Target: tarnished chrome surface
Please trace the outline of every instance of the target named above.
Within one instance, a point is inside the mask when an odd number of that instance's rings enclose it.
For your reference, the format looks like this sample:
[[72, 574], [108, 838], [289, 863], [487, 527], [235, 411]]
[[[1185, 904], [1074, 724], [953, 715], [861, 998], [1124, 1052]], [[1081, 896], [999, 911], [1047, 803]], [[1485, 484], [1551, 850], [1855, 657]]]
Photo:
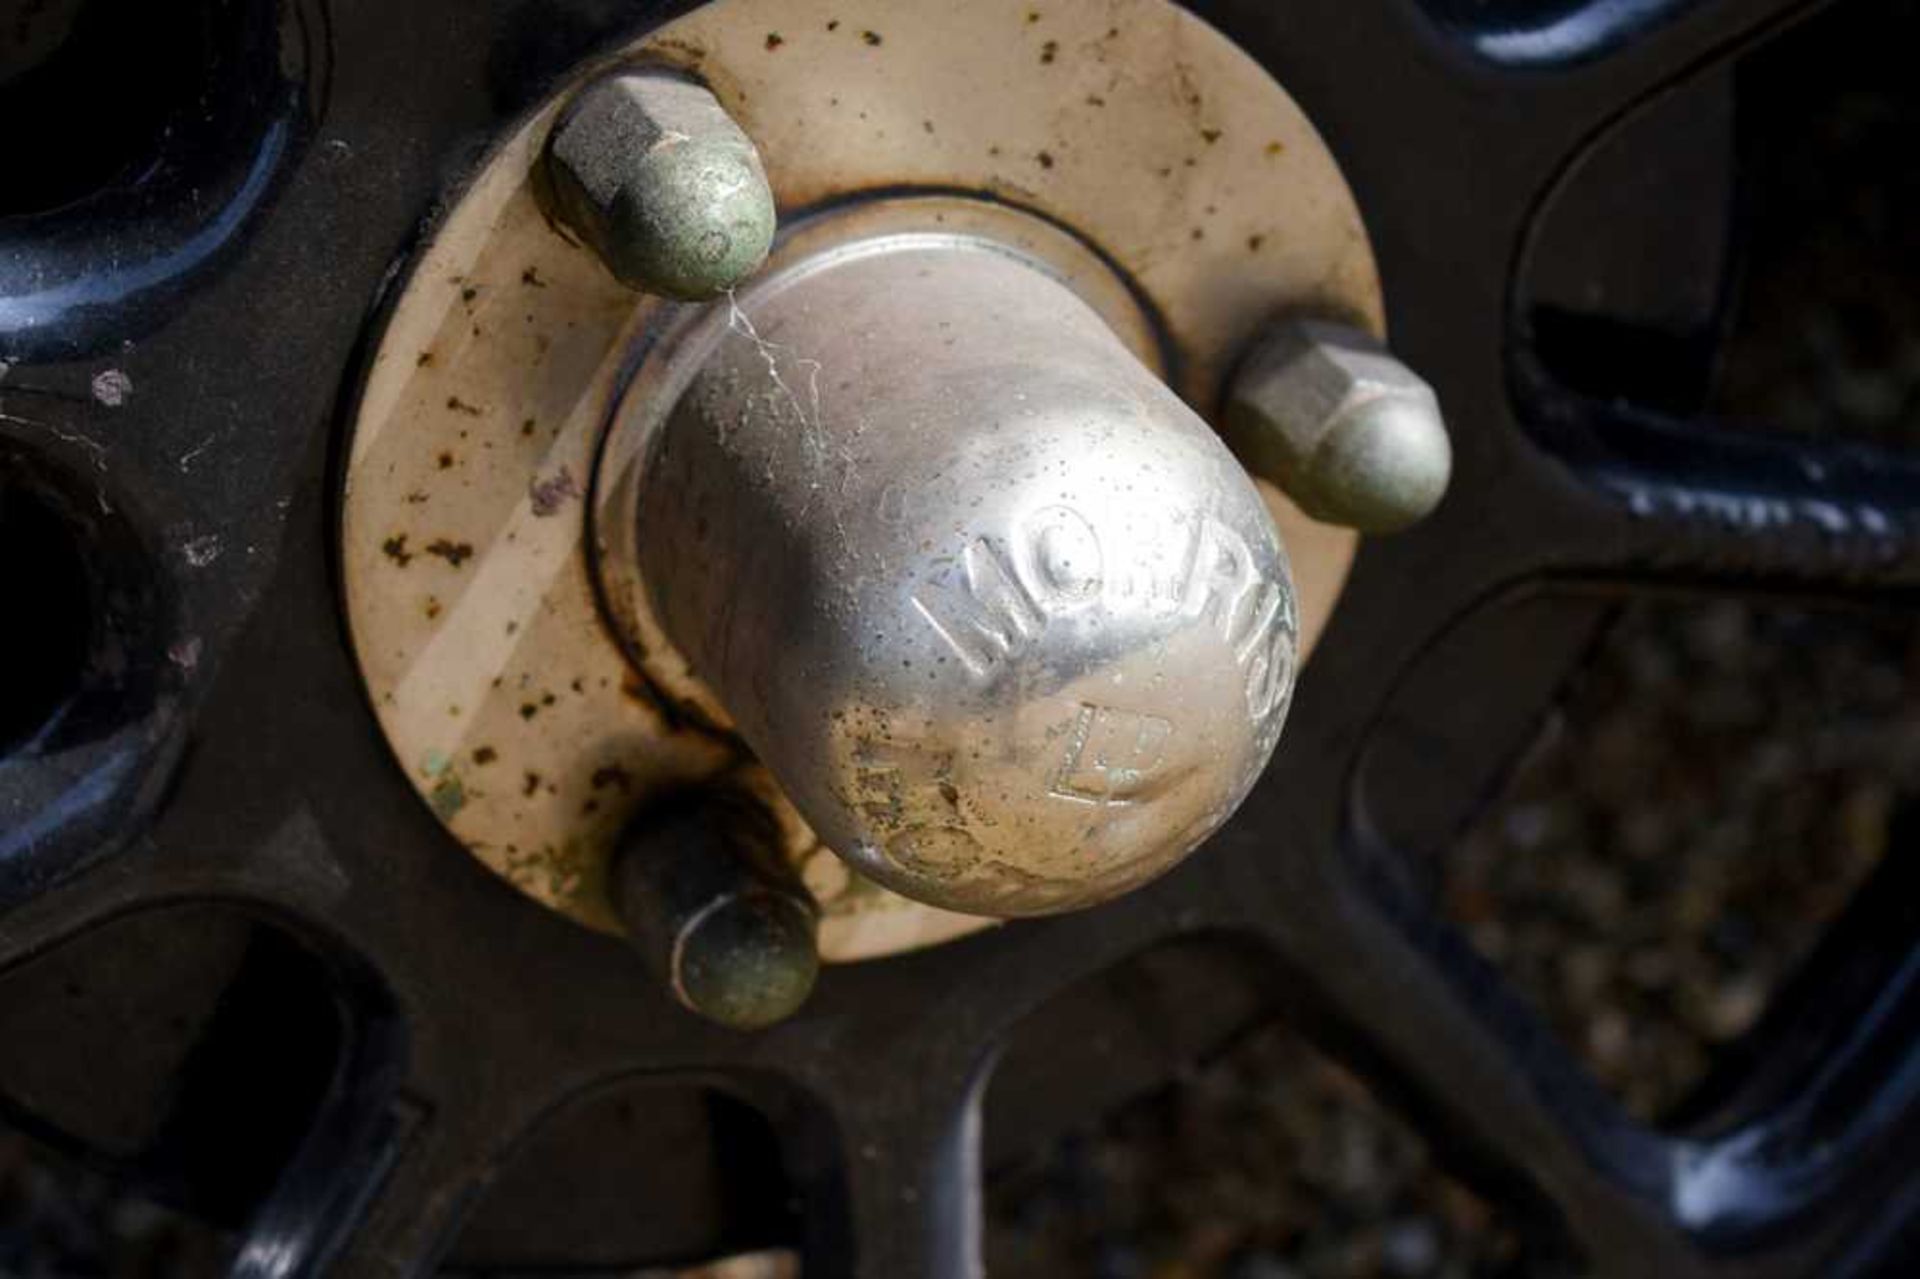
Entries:
[[1278, 485], [1315, 518], [1373, 533], [1393, 532], [1420, 521], [1443, 499], [1451, 473], [1451, 446], [1435, 391], [1366, 332], [1331, 322], [1297, 319], [1275, 323], [1256, 343], [1228, 386], [1226, 436], [1251, 469]]
[[[600, 515], [635, 520], [638, 572], [655, 616], [823, 841], [874, 881], [944, 908], [1000, 916], [1087, 906], [1144, 882], [1188, 853], [1231, 813], [1269, 757], [1285, 715], [1297, 660], [1298, 622], [1284, 551], [1259, 495], [1213, 431], [1134, 358], [1097, 313], [1035, 263], [985, 239], [923, 232], [883, 236], [800, 262], [718, 307], [677, 354], [687, 382], [652, 435], [633, 507]], [[664, 407], [654, 396], [624, 410], [644, 416]]]

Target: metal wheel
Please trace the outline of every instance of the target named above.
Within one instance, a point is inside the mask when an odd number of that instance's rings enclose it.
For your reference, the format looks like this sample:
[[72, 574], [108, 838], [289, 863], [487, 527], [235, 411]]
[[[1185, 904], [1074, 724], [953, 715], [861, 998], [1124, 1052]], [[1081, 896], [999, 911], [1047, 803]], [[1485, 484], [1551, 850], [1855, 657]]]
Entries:
[[[1911, 868], [1891, 860], [1680, 1130], [1639, 1124], [1598, 1088], [1436, 910], [1423, 867], [1491, 788], [1616, 598], [1642, 592], [1758, 592], [1901, 605], [1915, 586], [1916, 465], [1889, 450], [1748, 431], [1693, 419], [1725, 273], [1732, 61], [1820, 6], [1807, 0], [1607, 0], [1504, 4], [1209, 0], [1193, 8], [1285, 83], [1339, 156], [1375, 242], [1396, 351], [1438, 388], [1454, 430], [1454, 487], [1417, 530], [1366, 543], [1294, 704], [1285, 742], [1239, 813], [1196, 858], [1134, 894], [1081, 913], [1015, 923], [914, 953], [831, 967], [799, 1016], [747, 1036], [687, 1016], [618, 943], [532, 905], [459, 854], [386, 754], [342, 625], [335, 527], [347, 416], [400, 265], [494, 140], [582, 62], [645, 31], [676, 7], [581, 1], [200, 0], [168, 37], [197, 76], [139, 80], [114, 111], [143, 119], [109, 138], [134, 157], [104, 176], [59, 174], [0, 209], [0, 520], [16, 570], [16, 657], [0, 733], [0, 974], [60, 973], [69, 1002], [0, 1001], [8, 1113], [37, 1132], [128, 1168], [240, 1233], [237, 1274], [411, 1275], [455, 1261], [529, 1260], [471, 1211], [545, 1135], [642, 1083], [675, 1098], [586, 1124], [623, 1231], [555, 1262], [614, 1267], [791, 1242], [814, 1277], [978, 1274], [984, 1098], [1006, 1039], [1026, 1036], [994, 1090], [1011, 1132], [1055, 1130], [1272, 1013], [1295, 1019], [1413, 1118], [1460, 1170], [1525, 1222], [1531, 1267], [1629, 1275], [1792, 1275], [1882, 1272], [1906, 1255], [1919, 1080]], [[1569, 320], [1553, 290], [1597, 278], [1614, 283], [1640, 313], [1692, 320], [1691, 345], [1649, 346]], [[1102, 1058], [1082, 1021], [1047, 1022], [1077, 990], [1081, 1017], [1145, 1018], [1157, 1061]], [[50, 62], [0, 81], [21, 108], [55, 109]], [[120, 49], [100, 1], [63, 7], [86, 38]], [[91, 1023], [72, 1011], [93, 982], [138, 992]], [[149, 1066], [166, 1081], [136, 1097], [122, 1082]], [[1680, 171], [1680, 189], [1610, 179]]]

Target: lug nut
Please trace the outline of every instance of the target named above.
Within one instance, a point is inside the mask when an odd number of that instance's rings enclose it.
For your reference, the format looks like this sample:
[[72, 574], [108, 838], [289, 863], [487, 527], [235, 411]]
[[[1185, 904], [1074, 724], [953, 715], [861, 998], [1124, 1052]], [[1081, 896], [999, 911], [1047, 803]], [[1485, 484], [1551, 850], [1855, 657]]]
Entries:
[[743, 795], [722, 791], [685, 796], [644, 814], [623, 841], [612, 868], [614, 902], [632, 940], [686, 1008], [712, 1021], [739, 1030], [762, 1029], [793, 1015], [808, 997], [818, 973], [817, 906], [780, 853], [777, 827], [763, 809]]
[[546, 158], [553, 212], [594, 250], [616, 278], [636, 289], [677, 299], [702, 300], [724, 293], [759, 267], [768, 253], [776, 223], [775, 204], [758, 154], [750, 140], [706, 87], [671, 72], [650, 69], [613, 74], [590, 85], [563, 115], [549, 139]]
[[1388, 533], [1410, 526], [1430, 514], [1443, 498], [1451, 472], [1451, 446], [1433, 388], [1362, 331], [1332, 323], [1295, 320], [1276, 327], [1256, 344], [1228, 387], [1226, 439], [1250, 470], [1276, 484], [1315, 519], [1373, 533]]

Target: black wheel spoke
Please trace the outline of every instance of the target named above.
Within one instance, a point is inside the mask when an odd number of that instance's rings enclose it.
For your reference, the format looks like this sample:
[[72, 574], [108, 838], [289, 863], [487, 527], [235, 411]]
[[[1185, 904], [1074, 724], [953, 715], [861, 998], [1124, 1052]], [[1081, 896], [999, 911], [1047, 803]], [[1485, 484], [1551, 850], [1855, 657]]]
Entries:
[[[253, 1219], [233, 1264], [234, 1279], [281, 1279], [322, 1273], [368, 1221], [369, 1213], [384, 1202], [387, 1185], [415, 1133], [420, 1117], [417, 1108], [399, 1098], [395, 1088], [397, 1026], [362, 1027], [352, 1051], [344, 1058], [300, 1148]], [[438, 1245], [438, 1234], [401, 1247], [400, 1255]], [[382, 1254], [392, 1251], [392, 1242], [381, 1243]]]
[[1537, 404], [1536, 420], [1548, 445], [1570, 467], [1575, 484], [1563, 506], [1564, 551], [1548, 568], [1565, 574], [1649, 586], [1728, 588], [1902, 600], [1920, 584], [1920, 463], [1878, 447], [1824, 442], [1674, 419], [1630, 406], [1559, 395]]
[[332, 1274], [396, 1279], [432, 1273], [496, 1162], [498, 1134], [489, 1131], [477, 1110], [425, 1109], [394, 1097], [381, 1109], [367, 1111], [359, 1142], [326, 1141], [327, 1153], [290, 1170], [245, 1242], [235, 1268], [236, 1279]]
[[982, 1274], [982, 1166], [981, 1151], [983, 1072], [883, 1060], [871, 1063], [871, 1087], [860, 1096], [842, 1097], [834, 1107], [832, 1173], [810, 1200], [807, 1273], [875, 1279], [913, 1274], [931, 1279], [971, 1279]]
[[869, 1277], [909, 1275], [956, 1279], [981, 1274], [982, 1106], [992, 1064], [1017, 1023], [1044, 1010], [1054, 997], [1191, 928], [1216, 878], [1185, 868], [1157, 884], [1095, 911], [1015, 923], [944, 947], [887, 961], [829, 970], [806, 1022], [762, 1041], [753, 1055], [757, 1067], [783, 1076], [823, 1103], [794, 1136], [808, 1218], [807, 1273]]
[[1312, 897], [1298, 880], [1285, 889], [1297, 907], [1271, 933], [1324, 1009], [1329, 1045], [1344, 1054], [1480, 1181], [1521, 1206], [1533, 1201], [1533, 1221], [1559, 1220], [1583, 1263], [1599, 1273], [1794, 1275], [1867, 1272], [1893, 1254], [1913, 1213], [1906, 1153], [1920, 1137], [1920, 950], [1915, 949], [1910, 871], [1872, 885], [1830, 943], [1715, 1088], [1723, 1103], [1691, 1125], [1706, 1137], [1668, 1137], [1628, 1121], [1454, 933], [1389, 881]]
[[[1848, 1236], [1872, 1228], [1878, 1218], [1906, 1218], [1914, 1206], [1900, 1197], [1911, 1166], [1904, 1156], [1920, 1138], [1920, 949], [1909, 941], [1889, 979], [1847, 1033], [1834, 1035], [1827, 1051], [1756, 1117], [1689, 1151], [1675, 1196], [1691, 1227], [1703, 1234], [1739, 1240], [1809, 1215], [1816, 1222], [1795, 1252], [1815, 1254], [1804, 1259], [1829, 1261], [1853, 1251]], [[1839, 1212], [1818, 1213], [1826, 1205], [1839, 1205]]]
[[[1540, 1240], [1549, 1250], [1570, 1240], [1596, 1265], [1638, 1263], [1644, 1273], [1689, 1274], [1688, 1248], [1667, 1217], [1666, 1141], [1628, 1120], [1453, 929], [1435, 916], [1424, 896], [1387, 853], [1349, 849], [1342, 864], [1314, 860], [1298, 847], [1259, 858], [1251, 848], [1236, 861], [1254, 868], [1235, 892], [1254, 927], [1274, 945], [1293, 974], [1288, 988], [1301, 993], [1299, 1014], [1324, 1040], [1412, 1118], [1464, 1174], [1493, 1192], [1532, 1203], [1535, 1221], [1560, 1221], [1566, 1238]], [[1248, 842], [1259, 839], [1257, 821], [1244, 828]]]
[[207, 863], [189, 870], [169, 869], [162, 874], [147, 855], [108, 862], [0, 915], [0, 972], [109, 920], [148, 907], [193, 900], [216, 900], [278, 908], [284, 903], [273, 877], [250, 872], [238, 865]]
[[[1920, 1137], [1920, 910], [1915, 904], [1920, 870], [1897, 850], [1868, 882], [1819, 948], [1774, 1001], [1762, 1023], [1730, 1051], [1686, 1121], [1701, 1136], [1682, 1159], [1675, 1200], [1689, 1228], [1707, 1239], [1737, 1243], [1799, 1221], [1780, 1268], [1783, 1274], [1846, 1268], [1843, 1262], [1870, 1262], [1890, 1231], [1902, 1230], [1915, 1208], [1903, 1188], [1911, 1167], [1905, 1154]], [[1911, 811], [1893, 827], [1897, 843], [1907, 845], [1919, 831]]]
[[1535, 81], [1532, 86], [1546, 95], [1570, 96], [1602, 112], [1634, 102], [1665, 84], [1724, 59], [1820, 8], [1827, 0], [1562, 0], [1524, 7], [1442, 4], [1443, 23], [1485, 60], [1506, 68], [1558, 72]]

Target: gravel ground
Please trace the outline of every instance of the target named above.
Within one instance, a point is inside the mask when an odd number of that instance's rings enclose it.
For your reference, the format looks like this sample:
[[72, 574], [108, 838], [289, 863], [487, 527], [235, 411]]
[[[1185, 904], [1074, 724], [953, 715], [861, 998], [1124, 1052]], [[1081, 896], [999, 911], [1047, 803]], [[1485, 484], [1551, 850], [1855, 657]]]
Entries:
[[1475, 945], [1540, 1006], [1561, 1036], [1638, 1116], [1652, 1120], [1672, 1107], [1703, 1072], [1714, 1048], [1750, 1028], [1778, 984], [1884, 853], [1889, 814], [1920, 762], [1920, 707], [1910, 695], [1920, 677], [1920, 638], [1909, 625], [1720, 603], [1640, 605], [1623, 618], [1571, 699], [1552, 738], [1521, 773], [1504, 804], [1465, 841], [1448, 868], [1445, 891], [1449, 913], [1468, 928]]
[[997, 1279], [1201, 1279], [1307, 1279], [1311, 1276], [1462, 1276], [1497, 1272], [1515, 1257], [1514, 1242], [1481, 1200], [1438, 1172], [1420, 1139], [1375, 1103], [1362, 1084], [1278, 1026], [1260, 1033], [1171, 1092], [1122, 1111], [1095, 1132], [1074, 1138], [995, 1186], [990, 1205], [989, 1272]]

